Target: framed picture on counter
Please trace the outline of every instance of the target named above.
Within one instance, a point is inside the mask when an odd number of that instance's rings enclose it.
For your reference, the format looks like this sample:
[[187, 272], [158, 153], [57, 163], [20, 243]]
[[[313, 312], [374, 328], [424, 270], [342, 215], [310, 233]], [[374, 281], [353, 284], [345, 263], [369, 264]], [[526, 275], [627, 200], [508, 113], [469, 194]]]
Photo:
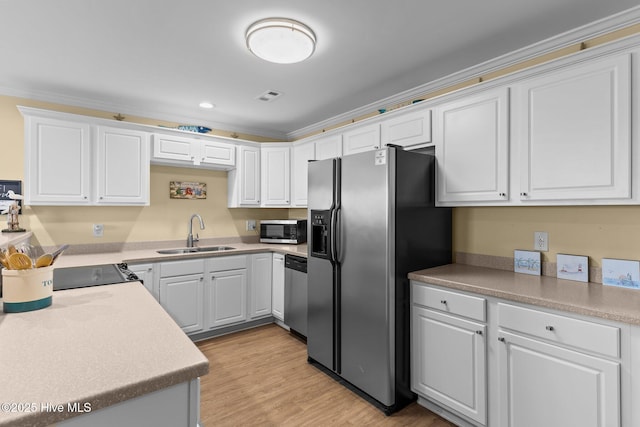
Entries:
[[571, 255], [565, 254], [557, 254], [557, 278], [562, 279], [584, 282], [588, 282], [588, 257], [586, 256]]
[[603, 285], [615, 286], [633, 289], [640, 289], [640, 261], [602, 258], [602, 281]]
[[532, 275], [541, 275], [541, 256], [540, 252], [534, 251], [518, 250], [514, 250], [514, 272]]

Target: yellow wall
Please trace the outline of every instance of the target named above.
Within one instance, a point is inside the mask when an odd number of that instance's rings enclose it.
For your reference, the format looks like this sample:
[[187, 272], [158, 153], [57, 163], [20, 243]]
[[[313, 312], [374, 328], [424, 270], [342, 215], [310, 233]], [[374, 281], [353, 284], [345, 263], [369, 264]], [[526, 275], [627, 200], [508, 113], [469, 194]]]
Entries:
[[[199, 232], [201, 238], [255, 236], [256, 232], [245, 232], [245, 220], [250, 219], [288, 218], [288, 209], [227, 209], [227, 173], [222, 171], [212, 171], [188, 168], [179, 168], [160, 166], [151, 166], [151, 183], [150, 206], [142, 207], [65, 207], [41, 206], [25, 207], [20, 219], [21, 226], [33, 232], [37, 243], [44, 246], [66, 244], [149, 241], [186, 239], [188, 219], [192, 213], [200, 213], [207, 229]], [[107, 118], [111, 118], [115, 114], [9, 97], [0, 95], [0, 180], [24, 180], [24, 121], [16, 106], [21, 105]], [[169, 184], [171, 180], [206, 182], [208, 194], [206, 200], [182, 200], [169, 198]], [[160, 124], [173, 127], [178, 124], [140, 118], [127, 118], [127, 121], [148, 124]], [[104, 238], [95, 238], [92, 234], [93, 223], [104, 224]], [[266, 139], [248, 135], [240, 135], [245, 139], [264, 141]], [[224, 135], [225, 131], [213, 131], [218, 135]], [[0, 225], [4, 228], [4, 217]], [[194, 228], [199, 228], [194, 220]]]
[[564, 253], [590, 256], [590, 266], [601, 266], [602, 257], [640, 260], [640, 206], [585, 206], [581, 207], [488, 207], [454, 208], [454, 251], [498, 256], [513, 257], [513, 249], [533, 249], [535, 231], [545, 231], [549, 233], [549, 251], [543, 254], [543, 261], [556, 262], [556, 253]]

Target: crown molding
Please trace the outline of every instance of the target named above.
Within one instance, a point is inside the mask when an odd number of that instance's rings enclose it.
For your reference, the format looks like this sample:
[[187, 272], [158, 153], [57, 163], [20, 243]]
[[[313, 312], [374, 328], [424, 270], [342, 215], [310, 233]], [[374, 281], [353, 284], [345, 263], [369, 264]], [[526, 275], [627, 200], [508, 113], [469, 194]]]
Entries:
[[498, 70], [503, 69], [584, 41], [588, 40], [640, 23], [640, 5], [633, 8], [571, 30], [462, 70], [424, 84], [327, 119], [286, 134], [287, 140], [295, 140], [350, 121], [355, 117], [365, 116], [381, 108], [406, 102], [428, 93], [435, 92]]
[[161, 108], [141, 105], [135, 106], [87, 99], [87, 98], [43, 91], [13, 88], [0, 84], [0, 95], [8, 96], [81, 108], [118, 113], [146, 118], [154, 120], [189, 124], [195, 123], [221, 131], [242, 133], [267, 138], [282, 140], [286, 140], [286, 133], [264, 129], [244, 126], [229, 122], [223, 123], [177, 113], [168, 108]]

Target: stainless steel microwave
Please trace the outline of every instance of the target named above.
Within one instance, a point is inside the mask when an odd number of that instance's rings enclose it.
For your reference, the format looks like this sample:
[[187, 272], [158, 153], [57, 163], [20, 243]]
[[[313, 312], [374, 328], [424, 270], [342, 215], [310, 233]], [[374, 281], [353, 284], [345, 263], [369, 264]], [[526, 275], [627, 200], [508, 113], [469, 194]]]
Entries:
[[303, 244], [307, 242], [307, 220], [289, 219], [291, 220], [262, 220], [260, 223], [260, 242], [267, 243]]

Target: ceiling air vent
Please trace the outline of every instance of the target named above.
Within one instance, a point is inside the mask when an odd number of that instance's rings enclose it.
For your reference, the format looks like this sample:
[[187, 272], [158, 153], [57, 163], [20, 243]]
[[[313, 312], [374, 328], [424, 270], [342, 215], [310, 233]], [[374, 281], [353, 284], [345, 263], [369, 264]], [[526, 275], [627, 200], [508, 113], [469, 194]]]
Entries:
[[267, 102], [273, 101], [278, 98], [282, 95], [282, 93], [277, 91], [271, 90], [269, 90], [258, 96], [256, 99], [260, 101]]

